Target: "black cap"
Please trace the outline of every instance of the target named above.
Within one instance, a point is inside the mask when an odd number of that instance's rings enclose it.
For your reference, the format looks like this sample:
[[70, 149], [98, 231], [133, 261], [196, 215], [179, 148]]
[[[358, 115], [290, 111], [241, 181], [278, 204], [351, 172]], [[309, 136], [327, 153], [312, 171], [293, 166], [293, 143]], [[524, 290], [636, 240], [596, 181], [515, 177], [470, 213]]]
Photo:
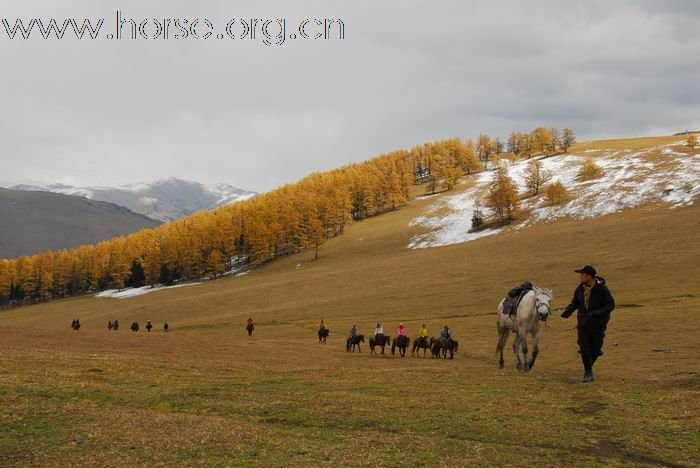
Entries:
[[595, 268], [594, 267], [589, 265], [585, 265], [585, 266], [579, 269], [573, 270], [577, 273], [584, 273], [588, 274], [592, 276], [596, 276], [597, 272]]

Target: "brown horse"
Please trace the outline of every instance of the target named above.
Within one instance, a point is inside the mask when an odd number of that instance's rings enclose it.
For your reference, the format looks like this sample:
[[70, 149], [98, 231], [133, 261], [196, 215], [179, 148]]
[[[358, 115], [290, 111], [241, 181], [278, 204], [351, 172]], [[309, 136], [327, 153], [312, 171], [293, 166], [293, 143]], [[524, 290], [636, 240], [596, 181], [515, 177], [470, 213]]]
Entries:
[[397, 347], [401, 357], [405, 357], [407, 348], [408, 348], [411, 339], [407, 336], [399, 336], [394, 338], [392, 342], [392, 346], [391, 350], [393, 356]]
[[384, 355], [385, 353], [385, 347], [389, 345], [390, 341], [390, 336], [383, 335], [378, 338], [376, 336], [369, 338], [369, 346], [371, 350], [371, 354], [376, 354], [375, 347], [381, 347], [381, 354]]
[[361, 335], [356, 335], [353, 337], [348, 337], [346, 341], [346, 351], [349, 352], [352, 350], [353, 353], [355, 350], [356, 345], [358, 349], [358, 352], [361, 352], [361, 348], [360, 343], [364, 343], [365, 342], [364, 335], [359, 334]]
[[431, 347], [431, 354], [433, 358], [440, 358], [443, 351], [442, 340], [431, 337], [430, 341]]
[[426, 338], [420, 338], [413, 340], [412, 355], [414, 357], [419, 354], [420, 349], [423, 349], [423, 357], [425, 357], [427, 352], [431, 347], [431, 341]]
[[454, 354], [457, 352], [458, 348], [458, 341], [453, 339], [451, 339], [447, 341], [449, 342], [443, 344], [442, 346], [443, 358], [447, 358], [447, 357], [448, 352], [450, 356], [449, 358], [450, 360], [454, 359]]
[[319, 329], [318, 334], [319, 344], [326, 344], [330, 331], [329, 329], [324, 327]]

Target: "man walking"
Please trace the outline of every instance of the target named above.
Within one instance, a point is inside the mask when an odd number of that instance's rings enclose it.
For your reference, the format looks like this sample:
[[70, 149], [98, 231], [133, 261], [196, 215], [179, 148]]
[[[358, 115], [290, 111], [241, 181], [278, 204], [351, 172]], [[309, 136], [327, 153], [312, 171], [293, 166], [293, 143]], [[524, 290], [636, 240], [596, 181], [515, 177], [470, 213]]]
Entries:
[[584, 370], [583, 382], [590, 382], [594, 379], [592, 369], [595, 362], [603, 353], [602, 349], [605, 332], [611, 313], [615, 307], [615, 302], [603, 278], [598, 277], [596, 269], [589, 265], [574, 271], [580, 274], [580, 283], [574, 292], [572, 300], [561, 315], [562, 318], [568, 318], [577, 310], [578, 343]]

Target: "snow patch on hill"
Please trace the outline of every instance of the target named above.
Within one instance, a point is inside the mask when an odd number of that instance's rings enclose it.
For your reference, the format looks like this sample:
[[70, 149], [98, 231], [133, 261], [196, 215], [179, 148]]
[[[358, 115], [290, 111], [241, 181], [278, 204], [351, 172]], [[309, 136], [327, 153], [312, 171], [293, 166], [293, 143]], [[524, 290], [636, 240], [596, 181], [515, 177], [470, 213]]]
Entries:
[[120, 290], [115, 289], [102, 291], [94, 296], [98, 298], [125, 299], [164, 290], [198, 285], [202, 283], [196, 282], [198, 283], [189, 283], [170, 286], [165, 286], [159, 285], [151, 287], [152, 286], [145, 286], [137, 288], [127, 288]]
[[[700, 192], [700, 154], [686, 154], [673, 148], [681, 149], [679, 145], [668, 145], [634, 152], [628, 151], [587, 150], [583, 154], [594, 155], [596, 163], [603, 169], [603, 175], [597, 179], [589, 181], [580, 181], [577, 175], [584, 156], [572, 154], [552, 157], [541, 160], [543, 167], [553, 173], [552, 181], [560, 181], [570, 192], [570, 200], [562, 205], [550, 206], [542, 195], [522, 200], [522, 210], [529, 215], [523, 222], [513, 225], [517, 230], [539, 222], [547, 222], [562, 218], [584, 219], [596, 217], [651, 203], [666, 203], [671, 208], [691, 204]], [[425, 231], [411, 238], [408, 247], [413, 249], [435, 247], [461, 243], [500, 233], [504, 229], [487, 229], [471, 233], [471, 219], [477, 198], [483, 198], [494, 175], [493, 170], [474, 176], [474, 186], [460, 193], [442, 197], [434, 204], [429, 206], [424, 214], [412, 220], [409, 226]], [[525, 193], [525, 171], [528, 161], [519, 161], [507, 167], [509, 175], [517, 183], [520, 193]]]

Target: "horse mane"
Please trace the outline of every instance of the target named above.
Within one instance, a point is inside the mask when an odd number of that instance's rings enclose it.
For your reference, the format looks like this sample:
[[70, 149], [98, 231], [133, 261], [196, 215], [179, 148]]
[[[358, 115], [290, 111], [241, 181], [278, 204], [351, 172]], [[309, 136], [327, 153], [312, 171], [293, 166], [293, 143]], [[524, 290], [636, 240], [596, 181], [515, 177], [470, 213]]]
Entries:
[[534, 295], [543, 294], [547, 296], [551, 299], [553, 299], [553, 293], [552, 289], [546, 288], [542, 288], [533, 286], [533, 290], [536, 294]]

